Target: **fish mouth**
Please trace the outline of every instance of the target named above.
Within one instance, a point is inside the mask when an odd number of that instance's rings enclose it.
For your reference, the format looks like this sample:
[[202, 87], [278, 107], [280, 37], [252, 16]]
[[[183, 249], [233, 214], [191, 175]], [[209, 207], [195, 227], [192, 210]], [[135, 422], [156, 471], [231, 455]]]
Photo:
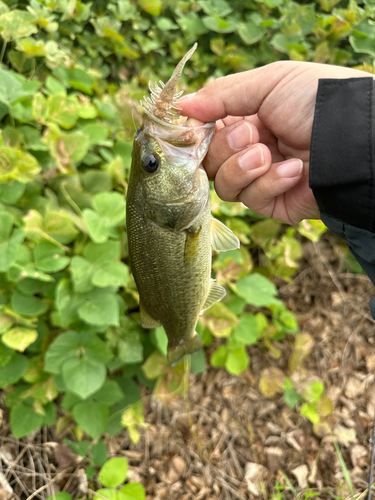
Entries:
[[[174, 141], [182, 137], [187, 137], [190, 131], [193, 136], [199, 136], [202, 132], [202, 135], [214, 129], [216, 124], [215, 122], [208, 122], [204, 124], [193, 127], [192, 126], [172, 124], [164, 122], [145, 111], [148, 118], [144, 128], [147, 129], [148, 133], [156, 139], [164, 140], [169, 142]], [[185, 117], [186, 121], [189, 118]]]

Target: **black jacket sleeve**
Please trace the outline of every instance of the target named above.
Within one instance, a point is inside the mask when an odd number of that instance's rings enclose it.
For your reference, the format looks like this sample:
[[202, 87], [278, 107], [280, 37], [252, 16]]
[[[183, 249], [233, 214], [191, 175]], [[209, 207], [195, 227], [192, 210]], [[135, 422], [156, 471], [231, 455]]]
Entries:
[[[310, 170], [310, 184], [319, 207], [322, 220], [333, 232], [346, 239], [352, 252], [371, 280], [375, 285], [375, 167], [374, 160], [375, 138], [375, 92], [374, 79], [370, 77], [339, 80], [340, 79], [324, 79], [319, 81], [311, 143]], [[370, 303], [371, 311], [374, 317], [375, 309], [374, 296]]]

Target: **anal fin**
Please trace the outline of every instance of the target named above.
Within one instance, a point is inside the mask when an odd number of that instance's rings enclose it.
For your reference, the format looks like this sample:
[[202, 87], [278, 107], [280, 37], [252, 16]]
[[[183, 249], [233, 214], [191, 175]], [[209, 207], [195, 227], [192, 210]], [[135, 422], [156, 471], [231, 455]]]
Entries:
[[143, 307], [141, 303], [140, 305], [140, 311], [141, 323], [142, 327], [147, 328], [156, 328], [160, 326], [161, 326], [161, 324], [147, 313]]
[[240, 247], [240, 243], [238, 238], [227, 226], [217, 219], [212, 217], [211, 222], [211, 243], [214, 249], [218, 251], [226, 251], [236, 249]]
[[204, 314], [213, 304], [219, 301], [226, 295], [226, 291], [225, 288], [220, 285], [213, 280], [211, 280], [211, 284], [209, 292], [205, 302], [203, 306], [203, 310], [200, 313], [200, 315]]

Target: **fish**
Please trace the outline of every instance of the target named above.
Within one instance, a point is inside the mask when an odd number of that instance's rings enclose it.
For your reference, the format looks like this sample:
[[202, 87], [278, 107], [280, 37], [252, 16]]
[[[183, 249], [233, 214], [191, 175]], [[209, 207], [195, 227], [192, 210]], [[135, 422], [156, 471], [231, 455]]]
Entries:
[[168, 362], [173, 366], [187, 354], [191, 354], [202, 348], [202, 341], [196, 329], [199, 316], [227, 294], [224, 288], [211, 278], [212, 247], [219, 251], [240, 248], [239, 240], [229, 228], [211, 215], [208, 178], [202, 164], [215, 130], [215, 123], [206, 123], [190, 127], [191, 120], [180, 115], [179, 100], [183, 92], [176, 93], [177, 85], [186, 62], [197, 48], [196, 43], [176, 66], [171, 77], [165, 85], [161, 80], [153, 86], [149, 83], [150, 95], [141, 100], [142, 114], [142, 124], [135, 136], [132, 151], [132, 160], [127, 194], [126, 219], [130, 265], [140, 297], [140, 318], [143, 328], [156, 328], [162, 325], [168, 338]]

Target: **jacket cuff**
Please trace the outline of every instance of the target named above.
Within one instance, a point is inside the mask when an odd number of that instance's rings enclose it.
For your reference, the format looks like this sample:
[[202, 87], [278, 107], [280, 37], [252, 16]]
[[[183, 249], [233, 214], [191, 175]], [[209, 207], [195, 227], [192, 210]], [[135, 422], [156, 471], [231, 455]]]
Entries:
[[374, 81], [372, 77], [346, 79], [323, 79], [319, 81], [311, 142], [310, 171], [309, 182], [321, 212], [350, 225], [375, 233], [375, 182], [374, 149], [375, 114], [374, 107]]

